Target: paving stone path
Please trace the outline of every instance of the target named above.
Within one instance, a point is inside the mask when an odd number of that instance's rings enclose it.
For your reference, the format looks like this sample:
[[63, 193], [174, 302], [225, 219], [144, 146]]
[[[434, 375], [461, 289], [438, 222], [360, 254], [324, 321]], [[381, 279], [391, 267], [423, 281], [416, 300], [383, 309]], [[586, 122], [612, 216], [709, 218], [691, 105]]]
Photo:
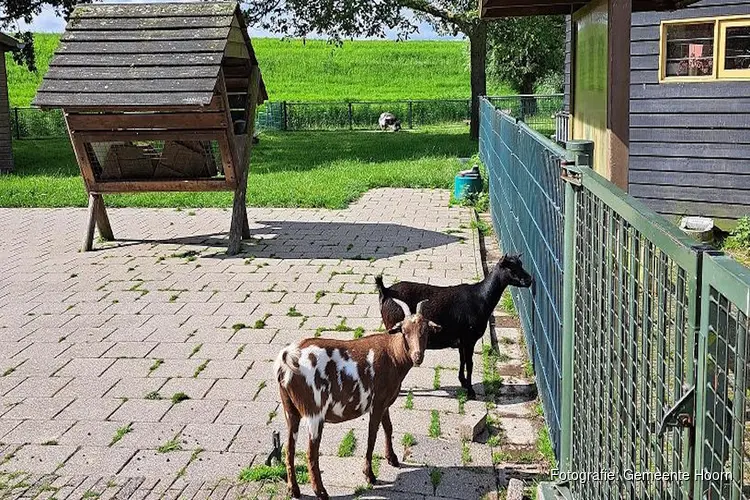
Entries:
[[[0, 422], [0, 498], [284, 498], [285, 486], [274, 481], [238, 482], [240, 471], [266, 460], [273, 430], [286, 431], [271, 370], [272, 360], [283, 345], [317, 334], [350, 339], [361, 330], [371, 333], [381, 326], [372, 276], [383, 272], [387, 281], [413, 279], [436, 284], [471, 282], [482, 275], [478, 240], [467, 208], [448, 208], [448, 191], [436, 190], [375, 189], [346, 210], [249, 209], [253, 238], [239, 257], [224, 255], [230, 212], [219, 209], [114, 209], [109, 213], [118, 242], [96, 244], [97, 251], [79, 254], [86, 210], [0, 209]], [[398, 444], [408, 432], [417, 444], [396, 447], [406, 463], [399, 469], [381, 463], [377, 486], [363, 497], [413, 499], [439, 497], [475, 499], [496, 491], [499, 479], [489, 445], [460, 442], [456, 351], [428, 351], [424, 366], [412, 370], [391, 413]], [[324, 427], [321, 464], [324, 482], [334, 498], [349, 498], [364, 482], [362, 467], [367, 421], [363, 419]], [[337, 457], [341, 440], [352, 428], [357, 442], [353, 457]], [[482, 356], [477, 355], [474, 378], [481, 394]], [[382, 432], [375, 451], [382, 454]]]

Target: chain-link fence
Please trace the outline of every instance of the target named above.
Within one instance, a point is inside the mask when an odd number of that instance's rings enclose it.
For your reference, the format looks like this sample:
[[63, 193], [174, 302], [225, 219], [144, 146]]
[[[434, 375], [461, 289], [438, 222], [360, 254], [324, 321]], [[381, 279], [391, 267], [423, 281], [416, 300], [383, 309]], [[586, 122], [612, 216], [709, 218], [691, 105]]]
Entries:
[[[256, 122], [256, 130], [310, 131], [317, 130], [378, 130], [379, 118], [382, 113], [391, 113], [398, 119], [403, 129], [416, 129], [421, 127], [469, 123], [471, 99], [440, 99], [434, 100], [308, 102], [270, 101], [259, 107]], [[535, 129], [546, 135], [552, 135], [555, 130], [555, 114], [561, 110], [563, 105], [562, 95], [502, 96], [488, 98], [499, 108], [524, 121]], [[62, 114], [59, 110], [44, 111], [36, 108], [11, 108], [12, 131], [14, 139], [34, 139], [66, 136], [67, 132]]]

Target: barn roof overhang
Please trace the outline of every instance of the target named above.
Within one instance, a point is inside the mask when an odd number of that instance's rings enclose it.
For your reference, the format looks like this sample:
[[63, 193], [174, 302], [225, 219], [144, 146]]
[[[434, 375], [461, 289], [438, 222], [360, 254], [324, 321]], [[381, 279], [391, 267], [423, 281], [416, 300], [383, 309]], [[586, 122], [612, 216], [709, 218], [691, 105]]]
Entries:
[[0, 32], [0, 47], [4, 50], [12, 50], [21, 49], [26, 45], [19, 41], [14, 38]]
[[[520, 17], [540, 15], [564, 15], [573, 13], [591, 2], [580, 0], [479, 0], [479, 8], [481, 19], [491, 19], [507, 17]], [[698, 0], [632, 0], [633, 11], [650, 11], [673, 10], [681, 8], [697, 1]]]

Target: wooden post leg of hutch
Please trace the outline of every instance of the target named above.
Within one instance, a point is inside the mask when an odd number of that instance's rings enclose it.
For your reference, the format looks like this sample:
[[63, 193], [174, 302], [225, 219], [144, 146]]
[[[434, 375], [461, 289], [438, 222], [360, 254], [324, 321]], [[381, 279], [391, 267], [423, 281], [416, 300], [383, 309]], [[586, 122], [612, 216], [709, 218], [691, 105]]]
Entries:
[[104, 240], [110, 241], [114, 240], [114, 237], [103, 200], [102, 195], [97, 193], [89, 193], [88, 217], [86, 230], [82, 246], [82, 251], [90, 251], [93, 247], [93, 240], [95, 229], [98, 227], [100, 235]]
[[228, 255], [235, 255], [241, 251], [242, 238], [250, 238], [249, 225], [246, 204], [246, 196], [252, 146], [252, 139], [254, 132], [255, 117], [260, 86], [260, 69], [254, 65], [249, 81], [249, 105], [247, 135], [237, 187], [235, 190], [232, 217], [229, 236]]
[[102, 195], [97, 193], [93, 194], [95, 201], [95, 215], [97, 228], [102, 239], [106, 241], [114, 241], [115, 239], [110, 223]]

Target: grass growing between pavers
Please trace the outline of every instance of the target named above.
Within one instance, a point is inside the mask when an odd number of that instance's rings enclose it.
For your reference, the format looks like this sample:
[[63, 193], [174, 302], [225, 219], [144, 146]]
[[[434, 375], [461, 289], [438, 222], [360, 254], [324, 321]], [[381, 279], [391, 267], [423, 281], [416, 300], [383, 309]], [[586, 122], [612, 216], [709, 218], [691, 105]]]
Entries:
[[168, 453], [182, 450], [181, 441], [176, 437], [169, 440], [157, 448], [157, 452], [164, 454], [164, 453]]
[[506, 313], [515, 318], [519, 317], [516, 309], [510, 291], [506, 290], [501, 297], [500, 303], [500, 307], [502, 311]]
[[430, 421], [428, 432], [429, 437], [436, 438], [441, 437], [441, 428], [439, 412], [436, 410], [431, 410]]
[[493, 401], [499, 392], [502, 382], [502, 378], [497, 369], [497, 364], [499, 360], [499, 353], [488, 344], [484, 344], [482, 349], [483, 369], [483, 382], [486, 398], [489, 401]]
[[132, 431], [132, 423], [128, 423], [128, 424], [117, 429], [109, 445], [110, 447], [114, 445], [121, 440], [124, 436]]
[[[370, 189], [381, 187], [450, 188], [455, 174], [462, 168], [457, 158], [470, 156], [476, 152], [477, 144], [468, 138], [468, 127], [426, 128], [394, 134], [362, 131], [263, 133], [260, 142], [253, 150], [251, 173], [253, 181], [248, 184], [247, 200], [250, 206], [283, 207], [344, 208]], [[68, 138], [40, 140], [20, 140], [13, 143], [15, 173], [0, 177], [0, 207], [86, 207], [88, 201], [81, 177]], [[123, 207], [231, 207], [232, 192], [191, 192], [187, 193], [138, 193], [105, 195], [106, 206]]]
[[413, 446], [417, 444], [417, 441], [413, 434], [409, 433], [407, 433], [403, 435], [401, 442], [402, 444], [405, 448]]
[[414, 402], [413, 400], [414, 398], [412, 390], [409, 390], [406, 396], [404, 407], [405, 409], [412, 410], [414, 407]]
[[349, 457], [353, 456], [356, 447], [357, 441], [353, 430], [349, 430], [345, 435], [342, 440], [339, 446], [338, 451], [338, 456], [343, 458], [344, 457]]
[[[285, 463], [281, 463], [269, 466], [262, 463], [242, 469], [239, 474], [239, 480], [243, 482], [257, 482], [270, 480], [273, 481], [286, 481], [287, 476]], [[309, 472], [303, 455], [297, 454], [295, 462], [302, 461], [302, 464], [295, 463], [295, 472], [298, 483], [305, 484], [309, 482]]]
[[176, 392], [171, 398], [172, 405], [173, 404], [177, 404], [184, 401], [191, 399], [188, 395], [183, 392]]

